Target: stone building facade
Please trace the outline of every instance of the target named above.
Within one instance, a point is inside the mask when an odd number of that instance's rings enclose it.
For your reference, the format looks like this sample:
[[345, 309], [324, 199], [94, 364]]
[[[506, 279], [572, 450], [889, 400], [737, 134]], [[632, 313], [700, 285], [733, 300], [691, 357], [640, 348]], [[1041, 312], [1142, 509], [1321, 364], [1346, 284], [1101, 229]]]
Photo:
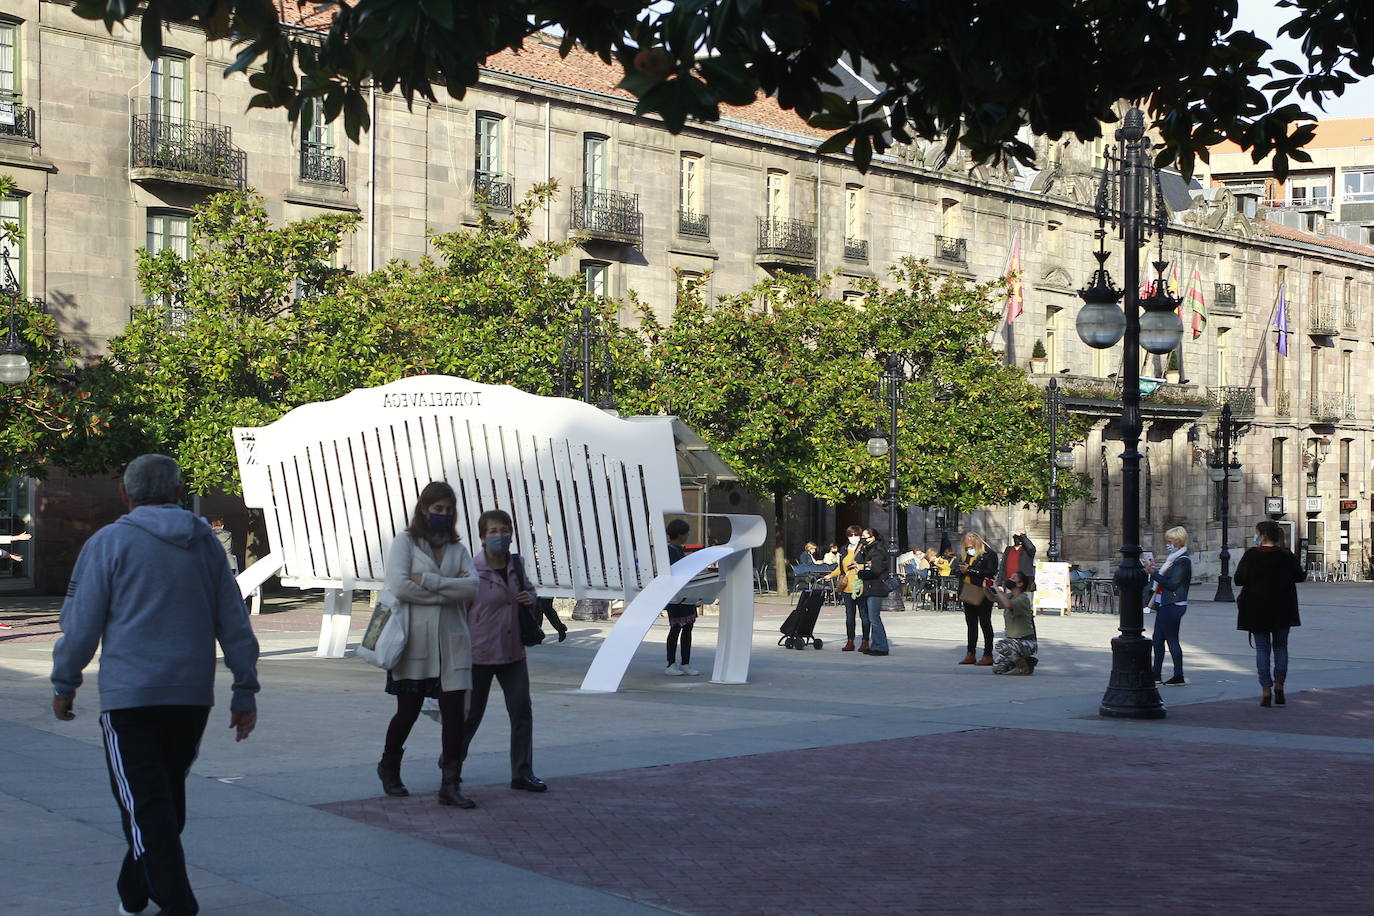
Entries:
[[[308, 113], [296, 127], [279, 112], [247, 109], [253, 91], [242, 78], [222, 78], [232, 50], [187, 27], [172, 27], [165, 56], [151, 65], [137, 46], [137, 29], [108, 34], [56, 0], [0, 0], [0, 169], [16, 178], [22, 193], [0, 215], [23, 222], [28, 239], [13, 256], [27, 294], [43, 297], [70, 337], [94, 354], [121, 329], [141, 295], [135, 279], [135, 248], [185, 247], [189, 209], [211, 192], [246, 185], [264, 194], [274, 219], [291, 220], [339, 210], [360, 213], [365, 220], [336, 265], [359, 271], [428, 253], [428, 234], [475, 223], [478, 198], [503, 206], [548, 179], [561, 186], [554, 205], [535, 226], [538, 238], [586, 238], [562, 269], [584, 273], [589, 289], [617, 298], [633, 291], [665, 316], [672, 311], [679, 274], [710, 273], [709, 294], [729, 294], [785, 269], [832, 275], [836, 295], [908, 255], [976, 280], [1003, 275], [1014, 239], [1020, 239], [1027, 308], [1004, 338], [1009, 358], [1041, 382], [1060, 377], [1071, 409], [1093, 421], [1075, 461], [1092, 480], [1096, 499], [1065, 509], [1065, 556], [1105, 574], [1118, 540], [1120, 485], [1113, 411], [1121, 353], [1091, 351], [1078, 340], [1073, 323], [1093, 262], [1095, 169], [1102, 146], [1040, 142], [1040, 169], [975, 167], [921, 146], [900, 149], [861, 175], [842, 157], [817, 154], [822, 135], [766, 99], [675, 135], [636, 115], [614, 69], [585, 54], [560, 59], [553, 44], [532, 39], [521, 54], [497, 54], [464, 99], [414, 104], [380, 91], [370, 97], [374, 128], [355, 145]], [[1183, 346], [1180, 383], [1166, 382], [1148, 399], [1144, 518], [1155, 547], [1164, 528], [1181, 522], [1193, 530], [1204, 574], [1210, 572], [1221, 537], [1205, 460], [1217, 404], [1229, 400], [1250, 425], [1238, 449], [1245, 479], [1231, 489], [1233, 544], [1265, 513], [1265, 496], [1284, 496], [1283, 516], [1321, 564], [1345, 560], [1362, 571], [1369, 552], [1374, 441], [1369, 384], [1374, 331], [1369, 316], [1374, 249], [1341, 236], [1279, 225], [1240, 189], [1187, 190], [1180, 184], [1165, 252], [1186, 284], [1196, 269], [1210, 313], [1205, 331]], [[16, 515], [37, 518], [29, 563], [47, 588], [59, 585], [84, 536], [114, 511], [106, 489], [55, 475], [44, 483], [10, 482], [5, 496]], [[882, 512], [874, 506], [822, 507], [800, 501], [794, 537], [827, 540], [838, 525]], [[956, 523], [981, 528], [994, 543], [1023, 523], [1043, 542], [1047, 517], [1024, 507], [991, 507]], [[1273, 314], [1280, 286], [1286, 290], [1290, 356], [1275, 354]], [[934, 514], [917, 509], [908, 514], [910, 540], [937, 544]], [[1168, 367], [1151, 360], [1144, 374], [1164, 376]], [[1044, 364], [1030, 358], [1037, 339], [1047, 351]], [[1110, 263], [1120, 278], [1120, 242]]]

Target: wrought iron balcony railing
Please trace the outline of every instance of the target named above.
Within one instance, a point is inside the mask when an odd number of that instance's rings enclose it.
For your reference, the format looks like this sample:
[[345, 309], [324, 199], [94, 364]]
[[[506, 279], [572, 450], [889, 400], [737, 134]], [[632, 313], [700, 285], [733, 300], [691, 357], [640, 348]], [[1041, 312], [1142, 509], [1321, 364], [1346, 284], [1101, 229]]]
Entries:
[[1339, 333], [1339, 318], [1336, 307], [1327, 303], [1317, 303], [1310, 308], [1308, 319], [1308, 332], [1313, 335], [1324, 336], [1331, 336]]
[[1313, 394], [1310, 399], [1309, 406], [1309, 413], [1313, 421], [1317, 422], [1334, 423], [1345, 417], [1346, 397], [1341, 395]]
[[35, 123], [35, 110], [20, 103], [17, 98], [6, 99], [0, 98], [0, 138], [17, 138], [31, 140], [36, 140]]
[[1284, 417], [1288, 417], [1292, 416], [1292, 401], [1291, 394], [1287, 391], [1280, 390], [1276, 392], [1275, 405], [1275, 412], [1277, 416]]
[[1251, 387], [1221, 386], [1207, 388], [1208, 403], [1213, 407], [1218, 408], [1226, 404], [1230, 405], [1233, 416], [1239, 419], [1253, 417], [1255, 413], [1255, 389]]
[[1235, 313], [1238, 308], [1237, 304], [1236, 285], [1231, 283], [1215, 283], [1214, 288], [1214, 308], [1219, 311]]
[[681, 236], [705, 240], [709, 240], [710, 232], [709, 215], [689, 210], [678, 210], [678, 232]]
[[816, 236], [814, 223], [793, 219], [771, 219], [767, 217], [758, 217], [758, 254], [765, 256], [780, 256], [806, 260], [814, 260], [816, 252]]
[[844, 241], [844, 259], [855, 261], [867, 262], [869, 257], [869, 241], [866, 239], [846, 237]]
[[1357, 417], [1356, 404], [1356, 396], [1352, 395], [1341, 395], [1342, 419], [1353, 419]]
[[216, 186], [227, 182], [241, 188], [245, 185], [246, 153], [232, 144], [232, 128], [200, 122], [167, 119], [156, 115], [135, 115], [132, 120], [130, 160], [132, 169], [155, 169], [178, 174], [193, 182], [196, 177], [210, 179], [209, 184]]
[[580, 230], [593, 237], [631, 244], [639, 244], [643, 234], [643, 217], [639, 207], [638, 195], [613, 191], [598, 190], [584, 186], [575, 188], [573, 193], [572, 222], [574, 230]]
[[300, 163], [300, 177], [303, 181], [346, 187], [346, 160], [341, 156], [333, 155], [332, 145], [307, 143], [302, 145]]
[[939, 261], [961, 265], [967, 265], [967, 240], [963, 238], [954, 238], [936, 234], [935, 238], [936, 246], [936, 256]]
[[1352, 331], [1357, 328], [1357, 320], [1355, 308], [1353, 302], [1344, 302], [1342, 309], [1342, 325], [1345, 330]]
[[493, 209], [508, 210], [512, 209], [513, 193], [513, 188], [510, 182], [502, 180], [502, 176], [493, 173], [475, 172], [473, 183], [473, 202]]

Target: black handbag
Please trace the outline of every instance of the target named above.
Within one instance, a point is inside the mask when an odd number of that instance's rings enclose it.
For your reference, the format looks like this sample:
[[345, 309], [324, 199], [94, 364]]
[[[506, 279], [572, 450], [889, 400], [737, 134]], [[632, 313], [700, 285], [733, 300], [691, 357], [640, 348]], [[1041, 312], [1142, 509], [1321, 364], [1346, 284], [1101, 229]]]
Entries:
[[[541, 627], [536, 602], [528, 606], [517, 604], [517, 611], [520, 629], [521, 644], [526, 647], [531, 647], [540, 644], [547, 638]], [[521, 580], [523, 590], [528, 590], [529, 583], [524, 570], [523, 561], [518, 555], [512, 554], [512, 558], [516, 564], [516, 568]]]

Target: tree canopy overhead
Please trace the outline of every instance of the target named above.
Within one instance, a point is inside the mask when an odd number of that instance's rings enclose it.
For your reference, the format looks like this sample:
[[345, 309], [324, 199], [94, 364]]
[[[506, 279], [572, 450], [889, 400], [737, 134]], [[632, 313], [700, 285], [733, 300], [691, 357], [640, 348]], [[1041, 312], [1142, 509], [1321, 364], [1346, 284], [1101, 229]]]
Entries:
[[[724, 105], [747, 105], [762, 91], [821, 128], [835, 130], [829, 149], [852, 148], [857, 166], [866, 168], [873, 152], [916, 138], [964, 145], [975, 160], [1030, 159], [1032, 149], [1017, 135], [1027, 125], [1038, 136], [1096, 138], [1119, 100], [1137, 100], [1147, 107], [1162, 142], [1158, 164], [1176, 163], [1187, 175], [1212, 144], [1231, 139], [1259, 159], [1271, 153], [1280, 175], [1312, 137], [1313, 108], [1374, 71], [1374, 5], [1362, 0], [1276, 0], [1294, 16], [1280, 31], [1302, 43], [1301, 60], [1261, 63], [1270, 46], [1251, 32], [1234, 30], [1238, 0], [677, 0], [671, 6], [646, 0], [349, 0], [345, 3], [285, 0], [75, 0], [77, 14], [114, 26], [141, 15], [141, 44], [150, 58], [160, 53], [166, 23], [195, 22], [213, 38], [233, 38], [241, 49], [229, 72], [253, 71], [254, 106], [285, 108], [293, 120], [307, 98], [321, 97], [330, 120], [341, 115], [352, 138], [370, 125], [364, 90], [371, 81], [412, 101], [444, 91], [459, 99], [477, 80], [484, 60], [542, 30], [560, 31], [565, 55], [578, 45], [625, 68], [623, 87], [639, 98], [639, 113], [657, 115], [675, 132], [689, 119], [714, 121]], [[879, 92], [870, 102], [843, 97], [833, 71], [839, 60], [863, 62]], [[333, 18], [327, 30], [311, 37], [282, 25], [278, 4], [306, 17]]]

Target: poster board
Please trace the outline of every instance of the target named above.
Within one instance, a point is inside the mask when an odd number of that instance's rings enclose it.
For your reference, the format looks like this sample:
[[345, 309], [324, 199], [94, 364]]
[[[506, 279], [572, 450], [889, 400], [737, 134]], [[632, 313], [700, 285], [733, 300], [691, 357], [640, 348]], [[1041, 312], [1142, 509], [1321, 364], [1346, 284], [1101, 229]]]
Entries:
[[1035, 564], [1036, 590], [1033, 594], [1033, 612], [1037, 615], [1050, 611], [1056, 611], [1062, 615], [1068, 615], [1071, 611], [1069, 564], [1064, 562], [1051, 562], [1036, 559]]

